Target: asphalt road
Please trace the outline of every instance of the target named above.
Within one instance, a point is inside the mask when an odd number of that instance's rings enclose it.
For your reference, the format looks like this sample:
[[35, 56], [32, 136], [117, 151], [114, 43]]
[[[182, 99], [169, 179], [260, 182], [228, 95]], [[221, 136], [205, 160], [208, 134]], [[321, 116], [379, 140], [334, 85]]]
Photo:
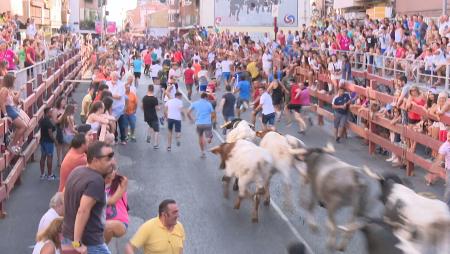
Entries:
[[[136, 133], [138, 142], [115, 147], [121, 173], [130, 179], [128, 194], [131, 220], [127, 235], [122, 239], [113, 241], [110, 246], [114, 253], [123, 253], [123, 245], [136, 231], [139, 225], [157, 215], [158, 203], [167, 198], [175, 199], [180, 207], [181, 221], [185, 228], [187, 236], [184, 253], [191, 254], [265, 253], [270, 254], [286, 253], [286, 246], [291, 243], [305, 240], [315, 254], [328, 253], [325, 244], [325, 228], [326, 214], [323, 208], [317, 208], [315, 214], [320, 226], [319, 234], [312, 234], [304, 220], [304, 211], [300, 206], [300, 201], [309, 195], [307, 190], [297, 182], [298, 176], [293, 176], [294, 188], [294, 209], [288, 209], [283, 206], [284, 200], [279, 176], [274, 177], [271, 187], [272, 205], [268, 207], [260, 206], [260, 224], [252, 224], [250, 218], [251, 201], [245, 199], [240, 210], [233, 210], [233, 201], [235, 193], [227, 200], [223, 198], [221, 183], [222, 172], [218, 169], [219, 161], [215, 155], [208, 153], [206, 160], [200, 157], [194, 125], [187, 121], [182, 122], [182, 142], [180, 147], [172, 146], [172, 152], [166, 152], [166, 127], [162, 128], [160, 149], [156, 151], [145, 140], [147, 127], [143, 120], [142, 110], [139, 108]], [[5, 205], [9, 216], [0, 222], [0, 253], [31, 253], [38, 222], [43, 213], [48, 209], [48, 201], [58, 187], [58, 182], [40, 181], [38, 163], [34, 162], [29, 164], [22, 177], [24, 183], [14, 191]], [[341, 144], [336, 144], [336, 156], [353, 165], [367, 165], [375, 171], [384, 172], [389, 171], [404, 176], [404, 170], [394, 169], [383, 160], [387, 157], [369, 155], [368, 150], [361, 140], [351, 136]], [[309, 146], [322, 146], [332, 139], [332, 127], [328, 124], [322, 127], [314, 126], [309, 129], [304, 137], [297, 134], [295, 125], [288, 128], [283, 120], [278, 126], [280, 132], [293, 134], [301, 139]], [[417, 191], [429, 191], [441, 195], [443, 191], [442, 181], [431, 187], [424, 186], [422, 170], [416, 169], [416, 176], [409, 178]], [[365, 253], [365, 244], [360, 235], [356, 233], [345, 253]], [[145, 77], [141, 80], [137, 97], [142, 98], [150, 81]], [[79, 86], [73, 97], [76, 101], [81, 102], [82, 95], [87, 88], [86, 84]], [[344, 223], [349, 214], [349, 210], [344, 210], [339, 213], [338, 222]], [[216, 132], [211, 147], [221, 142], [220, 134]], [[198, 98], [198, 94], [194, 94], [194, 99]], [[190, 106], [186, 100], [185, 105]], [[38, 151], [36, 159], [40, 156]]]

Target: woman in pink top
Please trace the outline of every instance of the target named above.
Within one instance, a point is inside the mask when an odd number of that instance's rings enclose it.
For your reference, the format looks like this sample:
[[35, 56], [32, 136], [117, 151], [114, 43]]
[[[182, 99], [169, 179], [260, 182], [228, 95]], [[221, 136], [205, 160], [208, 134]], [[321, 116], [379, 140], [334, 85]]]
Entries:
[[117, 174], [117, 170], [113, 170], [111, 174], [107, 176], [105, 180], [106, 186], [107, 201], [106, 216], [106, 221], [104, 234], [105, 242], [108, 244], [113, 237], [119, 238], [126, 234], [127, 229], [129, 221], [128, 213], [129, 207], [128, 209], [127, 191], [128, 179], [121, 175]]
[[18, 61], [18, 57], [16, 55], [12, 50], [7, 48], [7, 44], [6, 41], [2, 40], [0, 40], [0, 61], [6, 61], [8, 64], [7, 69], [10, 70], [15, 70], [16, 68], [16, 62]]

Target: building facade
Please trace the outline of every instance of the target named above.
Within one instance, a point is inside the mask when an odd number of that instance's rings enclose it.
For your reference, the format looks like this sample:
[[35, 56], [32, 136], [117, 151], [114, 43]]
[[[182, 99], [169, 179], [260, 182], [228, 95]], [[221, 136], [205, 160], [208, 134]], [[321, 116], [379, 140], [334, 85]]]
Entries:
[[[429, 0], [425, 1], [419, 0], [395, 0], [395, 12], [400, 15], [407, 14], [411, 15], [412, 14], [420, 14], [426, 17], [437, 17], [442, 15], [443, 9], [443, 0]], [[447, 14], [450, 9], [447, 5]]]

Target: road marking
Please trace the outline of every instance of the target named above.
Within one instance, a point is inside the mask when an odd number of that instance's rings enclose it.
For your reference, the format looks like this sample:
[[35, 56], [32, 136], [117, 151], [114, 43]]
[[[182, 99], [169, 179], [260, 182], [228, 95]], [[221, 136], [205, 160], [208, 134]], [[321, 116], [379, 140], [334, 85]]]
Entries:
[[[281, 218], [287, 225], [296, 238], [305, 246], [309, 254], [314, 254], [310, 246], [307, 242], [301, 235], [298, 231], [283, 212], [281, 209], [275, 202], [271, 197], [270, 199], [270, 204], [271, 206], [277, 213]], [[192, 103], [188, 98], [185, 93], [180, 87], [178, 90], [189, 104], [193, 104]], [[223, 144], [225, 141], [221, 135], [220, 133], [215, 130], [212, 131]]]

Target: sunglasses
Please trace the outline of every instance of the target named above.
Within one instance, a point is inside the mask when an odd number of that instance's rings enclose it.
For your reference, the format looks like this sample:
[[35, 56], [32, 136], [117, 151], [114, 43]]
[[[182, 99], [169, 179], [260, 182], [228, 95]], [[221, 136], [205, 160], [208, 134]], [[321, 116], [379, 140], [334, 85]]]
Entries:
[[112, 152], [110, 153], [105, 155], [97, 156], [95, 157], [99, 159], [107, 157], [110, 159], [112, 159], [114, 156], [114, 152]]

